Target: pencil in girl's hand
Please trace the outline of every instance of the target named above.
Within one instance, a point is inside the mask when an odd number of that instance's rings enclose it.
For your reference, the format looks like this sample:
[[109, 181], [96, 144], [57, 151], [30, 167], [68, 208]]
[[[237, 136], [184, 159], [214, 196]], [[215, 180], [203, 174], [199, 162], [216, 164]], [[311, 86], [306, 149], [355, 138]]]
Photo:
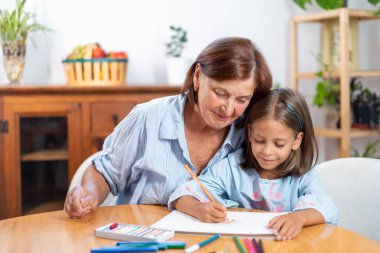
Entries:
[[189, 165], [185, 164], [185, 169], [189, 172], [192, 177], [199, 185], [203, 191], [207, 196], [210, 200], [212, 202], [216, 202], [209, 192], [208, 191], [203, 185], [198, 178], [188, 166]]

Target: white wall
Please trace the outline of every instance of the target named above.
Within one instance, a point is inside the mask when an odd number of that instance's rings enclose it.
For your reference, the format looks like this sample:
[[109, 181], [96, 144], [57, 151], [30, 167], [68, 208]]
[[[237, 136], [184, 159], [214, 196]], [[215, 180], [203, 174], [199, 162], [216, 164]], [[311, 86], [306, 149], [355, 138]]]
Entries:
[[[50, 33], [37, 33], [33, 35], [37, 45], [37, 49], [29, 42], [27, 50], [26, 67], [23, 80], [23, 84], [49, 84], [53, 83], [62, 84], [66, 82], [61, 61], [68, 55], [75, 45], [98, 41], [107, 50], [126, 50], [129, 56], [128, 77], [127, 82], [133, 84], [154, 84], [167, 82], [165, 70], [165, 45], [169, 37], [169, 25], [179, 25], [188, 30], [189, 42], [184, 54], [194, 59], [207, 44], [220, 37], [229, 36], [242, 36], [252, 39], [261, 49], [266, 57], [273, 71], [274, 79], [285, 84], [289, 79], [288, 63], [289, 34], [288, 21], [297, 7], [290, 1], [230, 0], [193, 0], [189, 1], [177, 0], [77, 0], [54, 1], [44, 0], [27, 0], [27, 10], [35, 12], [38, 21], [54, 30]], [[13, 8], [15, 0], [1, 0], [0, 8]], [[6, 82], [1, 64], [1, 83]]]
[[[183, 26], [188, 32], [189, 42], [184, 52], [185, 56], [194, 59], [207, 44], [218, 38], [226, 36], [240, 36], [252, 39], [263, 52], [271, 68], [275, 83], [276, 81], [287, 87], [290, 81], [289, 38], [289, 21], [291, 16], [307, 13], [300, 9], [290, 0], [190, 0], [75, 0], [28, 0], [26, 9], [35, 13], [38, 21], [54, 30], [49, 33], [37, 33], [33, 35], [37, 48], [28, 42], [26, 65], [23, 81], [24, 85], [37, 84], [62, 84], [66, 82], [61, 62], [71, 51], [75, 45], [98, 42], [107, 50], [126, 50], [129, 56], [127, 83], [137, 85], [167, 83], [165, 64], [165, 45], [169, 37], [169, 25]], [[320, 28], [316, 25], [300, 26], [300, 70], [316, 71], [318, 66], [313, 55], [319, 53], [320, 43]], [[378, 25], [370, 24], [361, 27], [360, 36], [360, 64], [366, 68], [380, 68]], [[303, 91], [308, 101], [312, 100], [315, 82], [311, 80], [310, 85], [303, 85]], [[0, 0], [0, 9], [13, 8], [15, 0]], [[369, 4], [350, 1], [350, 7], [365, 9], [372, 8]], [[320, 121], [321, 111], [311, 106], [316, 125]], [[2, 64], [0, 64], [0, 86], [7, 82]], [[307, 12], [320, 11], [319, 7], [313, 6]], [[323, 149], [321, 157], [324, 157], [323, 151], [331, 155], [330, 149]], [[335, 142], [326, 144], [334, 150]]]

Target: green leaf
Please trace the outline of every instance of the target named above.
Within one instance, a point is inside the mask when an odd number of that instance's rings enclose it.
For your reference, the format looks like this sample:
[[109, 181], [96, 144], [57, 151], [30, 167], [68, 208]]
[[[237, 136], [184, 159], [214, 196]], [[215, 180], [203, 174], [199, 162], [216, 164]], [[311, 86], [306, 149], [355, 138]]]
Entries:
[[380, 16], [380, 9], [379, 9], [375, 11], [374, 14], [376, 16]]
[[344, 2], [343, 0], [316, 0], [317, 4], [322, 8], [326, 10], [341, 8], [343, 6]]
[[311, 0], [294, 0], [292, 1], [298, 5], [298, 6], [304, 10], [306, 10], [305, 4], [306, 6], [307, 2], [309, 4], [311, 4]]
[[368, 2], [375, 6], [376, 5], [380, 2], [380, 0], [368, 0]]

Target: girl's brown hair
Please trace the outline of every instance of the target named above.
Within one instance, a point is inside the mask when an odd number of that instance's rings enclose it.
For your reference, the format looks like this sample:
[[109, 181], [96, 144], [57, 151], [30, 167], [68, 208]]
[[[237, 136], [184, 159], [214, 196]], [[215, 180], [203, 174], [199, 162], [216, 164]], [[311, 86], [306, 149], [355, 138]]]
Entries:
[[309, 171], [316, 161], [318, 156], [318, 149], [314, 133], [313, 125], [309, 110], [304, 98], [300, 93], [294, 90], [286, 88], [287, 89], [277, 89], [271, 90], [268, 96], [254, 104], [248, 113], [246, 120], [245, 131], [246, 136], [245, 155], [245, 161], [241, 166], [246, 169], [253, 168], [260, 168], [260, 165], [253, 155], [251, 149], [251, 143], [249, 142], [248, 127], [253, 125], [257, 121], [264, 118], [270, 118], [280, 122], [294, 131], [295, 139], [298, 133], [304, 132], [300, 148], [294, 151], [292, 150], [287, 160], [280, 165], [277, 171], [279, 176], [294, 175], [299, 176], [304, 174]]
[[190, 104], [197, 103], [197, 94], [194, 88], [193, 78], [197, 64], [200, 64], [202, 73], [211, 79], [216, 81], [235, 80], [246, 80], [254, 75], [255, 90], [252, 98], [251, 103], [267, 95], [272, 86], [272, 77], [268, 66], [262, 54], [253, 43], [249, 39], [237, 37], [225, 37], [217, 40], [208, 45], [199, 55], [188, 71], [181, 93], [184, 94], [188, 91], [188, 97]]

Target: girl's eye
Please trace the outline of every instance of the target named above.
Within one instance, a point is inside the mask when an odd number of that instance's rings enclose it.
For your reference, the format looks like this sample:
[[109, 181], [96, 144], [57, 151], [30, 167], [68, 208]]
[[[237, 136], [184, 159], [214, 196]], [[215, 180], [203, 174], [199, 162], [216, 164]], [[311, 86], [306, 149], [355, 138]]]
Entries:
[[275, 147], [282, 148], [286, 145], [282, 144], [274, 144], [277, 146]]
[[254, 142], [260, 144], [264, 144], [265, 142], [266, 141], [254, 139]]

